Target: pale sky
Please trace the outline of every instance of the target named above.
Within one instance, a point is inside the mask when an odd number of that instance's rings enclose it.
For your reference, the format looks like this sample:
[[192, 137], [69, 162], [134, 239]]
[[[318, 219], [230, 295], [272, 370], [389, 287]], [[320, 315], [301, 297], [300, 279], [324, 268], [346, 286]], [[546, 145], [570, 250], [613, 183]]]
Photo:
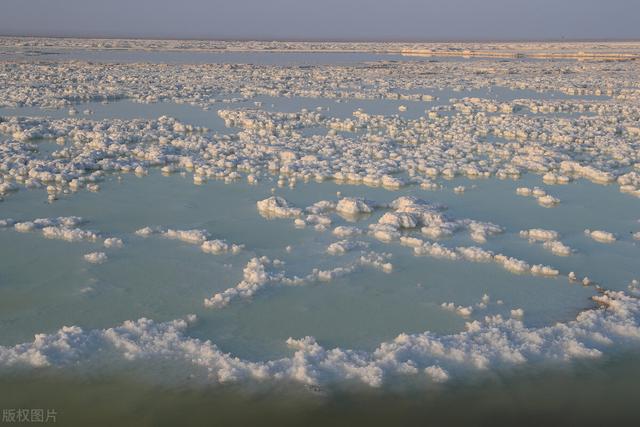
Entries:
[[359, 40], [408, 40], [567, 39], [640, 39], [640, 0], [345, 0], [33, 0], [0, 0], [0, 35], [34, 35], [234, 39]]

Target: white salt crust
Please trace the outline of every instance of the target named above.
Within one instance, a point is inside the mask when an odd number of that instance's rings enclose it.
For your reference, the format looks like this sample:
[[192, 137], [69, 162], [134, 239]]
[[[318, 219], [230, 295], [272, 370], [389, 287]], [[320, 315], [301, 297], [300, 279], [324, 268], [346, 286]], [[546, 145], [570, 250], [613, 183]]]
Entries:
[[570, 256], [574, 251], [568, 246], [558, 240], [559, 236], [558, 232], [552, 230], [538, 229], [520, 230], [520, 236], [527, 239], [531, 242], [542, 242], [542, 247], [558, 256]]
[[106, 262], [108, 258], [106, 254], [103, 252], [93, 252], [84, 255], [84, 259], [88, 262], [94, 264], [100, 264]]
[[584, 232], [587, 236], [594, 240], [598, 242], [605, 243], [612, 243], [617, 240], [616, 236], [612, 233], [606, 231], [600, 230], [592, 230], [586, 229]]
[[8, 219], [0, 220], [0, 227], [13, 227], [15, 231], [22, 233], [37, 231], [40, 230], [44, 238], [62, 240], [70, 242], [79, 242], [81, 241], [94, 242], [99, 240], [101, 234], [91, 231], [75, 227], [86, 222], [83, 218], [75, 216], [68, 216], [62, 217], [41, 218], [25, 221], [17, 221], [13, 219]]
[[311, 337], [287, 340], [293, 356], [260, 362], [247, 361], [224, 352], [211, 342], [190, 337], [186, 334], [189, 323], [197, 321], [194, 315], [160, 324], [144, 318], [107, 329], [85, 331], [77, 326], [66, 326], [52, 334], [37, 334], [33, 341], [13, 346], [0, 346], [0, 366], [22, 365], [36, 368], [46, 366], [69, 367], [88, 362], [99, 355], [103, 362], [106, 354], [119, 361], [144, 360], [179, 360], [204, 369], [204, 374], [209, 381], [223, 383], [243, 381], [294, 381], [306, 384], [320, 385], [335, 381], [352, 380], [377, 388], [392, 376], [425, 375], [437, 383], [473, 371], [548, 362], [568, 362], [572, 360], [597, 358], [610, 348], [638, 344], [640, 340], [640, 301], [622, 292], [606, 291], [592, 298], [599, 306], [582, 312], [574, 320], [545, 327], [525, 327], [519, 318], [525, 314], [518, 309], [512, 310], [510, 320], [497, 315], [466, 323], [465, 331], [450, 335], [439, 335], [429, 332], [399, 335], [393, 340], [381, 343], [371, 352], [339, 348], [325, 349]]
[[[396, 189], [410, 184], [430, 189], [440, 186], [434, 179], [462, 176], [470, 178], [517, 178], [527, 173], [539, 174], [545, 183], [560, 184], [583, 178], [598, 184], [616, 184], [623, 193], [640, 198], [637, 142], [640, 92], [636, 87], [637, 61], [622, 61], [614, 70], [603, 62], [582, 63], [547, 61], [505, 63], [489, 59], [464, 62], [407, 61], [373, 67], [320, 65], [307, 68], [274, 66], [236, 65], [231, 71], [227, 64], [186, 65], [120, 64], [3, 61], [0, 65], [0, 107], [72, 108], [75, 103], [93, 101], [111, 102], [125, 99], [140, 103], [171, 102], [215, 110], [231, 131], [223, 135], [166, 116], [153, 120], [93, 120], [90, 115], [76, 115], [61, 119], [14, 117], [0, 117], [0, 133], [7, 136], [0, 151], [0, 196], [24, 189], [46, 189], [50, 200], [82, 190], [99, 191], [106, 174], [131, 173], [144, 177], [152, 167], [167, 173], [192, 173], [194, 184], [203, 185], [212, 178], [231, 182], [246, 176], [250, 184], [268, 178], [283, 184], [329, 180]], [[423, 103], [434, 96], [415, 92], [425, 89], [481, 89], [497, 86], [518, 90], [555, 91], [574, 96], [590, 95], [596, 99], [516, 99], [499, 101], [474, 97], [453, 98], [437, 105], [427, 104], [424, 116], [372, 115], [356, 109], [350, 118], [333, 117], [321, 109], [286, 113], [262, 109], [260, 102], [252, 108], [234, 108], [233, 102], [254, 100], [258, 96], [319, 98], [341, 100], [404, 100]], [[46, 138], [57, 141], [59, 149], [42, 156], [33, 141]], [[545, 192], [530, 193], [545, 207], [557, 206], [559, 200]], [[327, 134], [304, 134], [310, 128], [328, 128]], [[349, 85], [335, 87], [334, 81], [349, 81]], [[231, 104], [220, 110], [219, 103]]]
[[161, 227], [151, 227], [147, 226], [135, 231], [135, 234], [144, 238], [154, 235], [158, 235], [165, 238], [176, 240], [191, 244], [199, 245], [203, 252], [217, 255], [226, 253], [237, 254], [244, 249], [244, 245], [240, 244], [230, 243], [223, 239], [211, 239], [211, 235], [207, 230], [199, 229], [182, 230], [170, 229], [165, 229]]
[[354, 262], [327, 270], [314, 269], [304, 277], [295, 276], [291, 277], [286, 276], [286, 272], [278, 267], [283, 263], [278, 260], [272, 260], [266, 256], [252, 258], [243, 269], [243, 279], [237, 285], [204, 300], [205, 307], [214, 308], [221, 308], [226, 306], [233, 300], [238, 298], [247, 299], [253, 297], [256, 293], [269, 286], [301, 286], [316, 282], [328, 282], [345, 275], [352, 273], [362, 266], [368, 266], [389, 273], [393, 270], [392, 264], [387, 261], [391, 256], [390, 254], [371, 252], [363, 252], [361, 256]]

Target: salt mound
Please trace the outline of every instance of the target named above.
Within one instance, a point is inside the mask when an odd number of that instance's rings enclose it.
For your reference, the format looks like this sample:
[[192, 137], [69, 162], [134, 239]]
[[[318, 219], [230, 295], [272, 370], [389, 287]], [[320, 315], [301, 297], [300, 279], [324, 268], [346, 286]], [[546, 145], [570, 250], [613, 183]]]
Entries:
[[520, 231], [520, 236], [527, 239], [531, 242], [543, 242], [543, 247], [558, 256], [568, 256], [572, 254], [573, 250], [568, 246], [557, 240], [560, 234], [553, 230], [537, 229], [526, 230]]
[[363, 232], [362, 230], [356, 227], [350, 226], [338, 226], [336, 227], [335, 227], [332, 233], [336, 236], [340, 238], [347, 238], [362, 234]]
[[568, 246], [559, 241], [547, 241], [543, 243], [543, 247], [551, 252], [556, 255], [561, 256], [568, 256], [572, 254], [573, 250]]
[[594, 240], [603, 243], [611, 243], [617, 241], [616, 236], [612, 233], [600, 230], [593, 230], [586, 229], [585, 234]]
[[356, 249], [363, 249], [369, 247], [368, 243], [360, 241], [346, 240], [340, 240], [342, 241], [335, 242], [329, 245], [327, 249], [327, 253], [333, 255], [341, 255]]
[[230, 252], [236, 254], [240, 252], [244, 247], [244, 245], [230, 244], [223, 240], [216, 239], [203, 242], [201, 246], [202, 251], [206, 253], [219, 254]]
[[494, 256], [493, 252], [485, 250], [481, 248], [477, 247], [459, 247], [455, 250], [464, 258], [470, 261], [477, 262], [489, 262], [494, 260]]
[[534, 241], [546, 241], [557, 240], [559, 236], [557, 232], [552, 230], [538, 229], [531, 229], [527, 230], [520, 231], [520, 237], [527, 238]]
[[447, 303], [442, 303], [440, 306], [446, 310], [454, 312], [459, 315], [466, 318], [470, 316], [473, 312], [473, 307], [469, 306], [468, 307], [458, 306], [451, 302]]
[[376, 206], [373, 202], [368, 201], [362, 198], [345, 197], [338, 202], [336, 206], [336, 211], [343, 214], [348, 215], [355, 215], [368, 213], [372, 213]]
[[260, 214], [265, 217], [270, 218], [283, 218], [296, 217], [302, 215], [302, 210], [298, 208], [292, 207], [289, 204], [284, 198], [277, 196], [273, 196], [257, 202], [257, 207]]
[[71, 242], [88, 241], [95, 241], [98, 239], [98, 235], [95, 233], [77, 228], [73, 229], [66, 227], [52, 226], [42, 228], [43, 237], [50, 239], [58, 239], [67, 241]]
[[122, 248], [124, 245], [122, 239], [113, 237], [109, 238], [104, 239], [104, 246], [107, 248]]
[[103, 252], [93, 252], [84, 255], [84, 259], [88, 262], [92, 263], [93, 264], [100, 264], [104, 262], [108, 259], [106, 254]]

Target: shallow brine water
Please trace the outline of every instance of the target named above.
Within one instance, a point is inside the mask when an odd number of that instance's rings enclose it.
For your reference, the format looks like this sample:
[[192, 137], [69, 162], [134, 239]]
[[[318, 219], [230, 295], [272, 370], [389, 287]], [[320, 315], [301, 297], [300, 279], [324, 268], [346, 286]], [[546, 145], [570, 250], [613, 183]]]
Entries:
[[[61, 422], [78, 423], [173, 424], [176, 416], [160, 416], [164, 405], [194, 411], [193, 423], [207, 422], [212, 410], [228, 423], [243, 406], [256, 404], [260, 419], [281, 423], [324, 422], [338, 416], [387, 424], [404, 412], [418, 420], [432, 412], [437, 423], [493, 419], [484, 406], [475, 405], [468, 416], [449, 417], [478, 398], [504, 415], [492, 420], [508, 423], [518, 415], [539, 413], [542, 421], [558, 412], [557, 402], [549, 403], [550, 384], [571, 394], [600, 383], [616, 398], [615, 415], [633, 418], [626, 392], [637, 387], [622, 370], [636, 371], [640, 339], [638, 291], [640, 244], [637, 118], [638, 105], [628, 69], [575, 66], [593, 86], [579, 93], [544, 80], [549, 73], [568, 74], [566, 62], [524, 63], [534, 75], [510, 80], [518, 61], [468, 60], [463, 64], [391, 63], [377, 57], [340, 56], [336, 66], [304, 60], [319, 72], [310, 84], [285, 54], [260, 59], [261, 70], [227, 68], [223, 83], [186, 82], [178, 63], [155, 71], [144, 65], [70, 65], [70, 83], [82, 96], [51, 84], [44, 95], [25, 95], [68, 59], [67, 53], [49, 63], [14, 63], [4, 58], [5, 78], [25, 83], [8, 85], [0, 109], [2, 140], [0, 227], [0, 394], [4, 407], [57, 408]], [[156, 60], [152, 53], [127, 52], [118, 62]], [[142, 76], [153, 99], [144, 98], [129, 82]], [[415, 80], [402, 66], [431, 77], [433, 84]], [[580, 400], [563, 398], [574, 412], [586, 407]], [[607, 80], [609, 89], [595, 90], [597, 76]], [[440, 67], [459, 67], [457, 76], [445, 75]], [[333, 84], [321, 72], [338, 75], [343, 83]], [[95, 51], [73, 57], [93, 61]], [[87, 402], [103, 401], [93, 410], [83, 408]], [[187, 73], [198, 73], [197, 65], [186, 65]], [[364, 415], [366, 405], [382, 408]], [[483, 81], [488, 68], [497, 75]]]

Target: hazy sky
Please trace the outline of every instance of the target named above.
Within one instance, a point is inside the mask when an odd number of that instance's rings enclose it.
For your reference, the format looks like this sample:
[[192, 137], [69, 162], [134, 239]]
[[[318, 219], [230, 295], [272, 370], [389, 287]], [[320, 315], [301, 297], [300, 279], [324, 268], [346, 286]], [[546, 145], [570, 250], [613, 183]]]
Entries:
[[60, 0], [0, 0], [0, 34], [9, 35], [109, 36], [248, 39], [314, 39], [431, 40], [454, 39], [555, 39], [640, 38], [640, 0], [367, 0]]

